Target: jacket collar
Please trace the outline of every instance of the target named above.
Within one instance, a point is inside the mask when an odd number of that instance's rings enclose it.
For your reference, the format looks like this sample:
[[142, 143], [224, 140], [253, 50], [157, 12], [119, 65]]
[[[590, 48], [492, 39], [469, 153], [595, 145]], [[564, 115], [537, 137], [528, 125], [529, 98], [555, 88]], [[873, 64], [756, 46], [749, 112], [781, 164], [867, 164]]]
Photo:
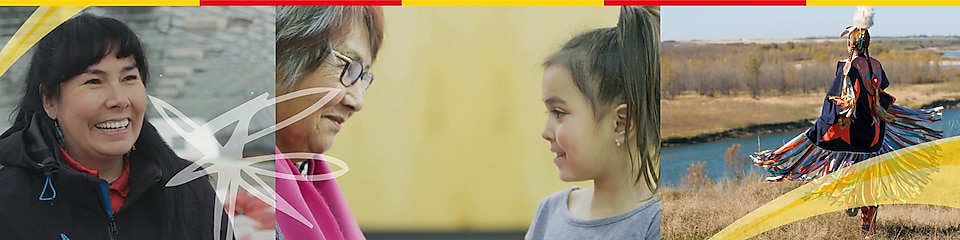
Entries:
[[[0, 164], [12, 167], [19, 167], [41, 173], [57, 171], [60, 165], [56, 158], [55, 151], [52, 151], [52, 142], [44, 140], [47, 139], [54, 139], [48, 130], [42, 128], [39, 119], [34, 115], [30, 120], [21, 124], [23, 125], [19, 130], [0, 140], [0, 153], [8, 154], [9, 158], [0, 158]], [[45, 138], [44, 135], [51, 135]]]
[[[103, 206], [99, 201], [97, 193], [97, 185], [101, 179], [77, 171], [69, 167], [66, 163], [63, 155], [51, 146], [55, 146], [52, 140], [46, 140], [55, 138], [50, 130], [43, 128], [39, 118], [34, 114], [29, 122], [21, 129], [0, 140], [0, 152], [12, 157], [0, 158], [0, 164], [10, 167], [18, 167], [36, 174], [40, 178], [46, 175], [54, 176], [52, 182], [52, 188], [58, 192], [53, 201], [63, 198], [87, 206]], [[124, 207], [134, 202], [162, 179], [162, 173], [156, 161], [171, 161], [175, 159], [152, 159], [159, 155], [140, 151], [130, 155], [129, 192], [124, 202]], [[43, 188], [47, 187], [45, 183]]]

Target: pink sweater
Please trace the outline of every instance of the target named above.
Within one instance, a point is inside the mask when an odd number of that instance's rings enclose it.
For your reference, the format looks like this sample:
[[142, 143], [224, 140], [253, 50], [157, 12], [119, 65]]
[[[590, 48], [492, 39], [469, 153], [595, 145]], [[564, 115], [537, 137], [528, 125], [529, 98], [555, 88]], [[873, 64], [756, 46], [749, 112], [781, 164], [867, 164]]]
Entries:
[[[307, 181], [293, 162], [282, 155], [279, 149], [275, 149], [278, 156], [275, 164], [277, 174], [292, 174], [297, 176], [297, 180], [292, 180], [280, 178], [276, 178], [276, 195], [288, 202], [290, 207], [301, 214], [312, 224], [313, 228], [307, 226], [281, 210], [286, 207], [278, 201], [278, 210], [276, 214], [277, 224], [285, 240], [298, 240], [302, 239], [317, 240], [361, 240], [365, 239], [357, 224], [339, 187], [334, 179], [319, 181]], [[318, 175], [332, 172], [321, 155], [317, 154], [311, 161], [307, 170], [307, 175]]]

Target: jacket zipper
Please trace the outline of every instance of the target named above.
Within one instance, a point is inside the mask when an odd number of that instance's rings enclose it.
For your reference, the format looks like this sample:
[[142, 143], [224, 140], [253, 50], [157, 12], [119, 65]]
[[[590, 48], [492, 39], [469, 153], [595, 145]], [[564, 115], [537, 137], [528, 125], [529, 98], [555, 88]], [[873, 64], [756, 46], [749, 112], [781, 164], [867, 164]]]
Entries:
[[118, 231], [113, 218], [112, 217], [109, 221], [108, 231], [109, 231], [111, 240], [118, 240]]
[[100, 197], [104, 205], [104, 207], [108, 217], [108, 233], [110, 237], [110, 240], [119, 240], [119, 233], [115, 223], [115, 218], [113, 210], [111, 205], [109, 193], [108, 183], [103, 180], [99, 180], [98, 186], [100, 194]]

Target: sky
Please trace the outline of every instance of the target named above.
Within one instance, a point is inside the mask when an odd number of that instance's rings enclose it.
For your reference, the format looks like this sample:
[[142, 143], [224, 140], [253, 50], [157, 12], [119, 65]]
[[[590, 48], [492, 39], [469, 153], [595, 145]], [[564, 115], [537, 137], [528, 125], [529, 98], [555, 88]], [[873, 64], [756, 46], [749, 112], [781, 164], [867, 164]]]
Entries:
[[[843, 28], [851, 24], [856, 7], [848, 7], [662, 7], [661, 38], [665, 41], [720, 40], [791, 39], [813, 37], [838, 37]], [[875, 25], [870, 29], [873, 36], [886, 37], [918, 35], [941, 36], [960, 35], [960, 7], [875, 7]]]

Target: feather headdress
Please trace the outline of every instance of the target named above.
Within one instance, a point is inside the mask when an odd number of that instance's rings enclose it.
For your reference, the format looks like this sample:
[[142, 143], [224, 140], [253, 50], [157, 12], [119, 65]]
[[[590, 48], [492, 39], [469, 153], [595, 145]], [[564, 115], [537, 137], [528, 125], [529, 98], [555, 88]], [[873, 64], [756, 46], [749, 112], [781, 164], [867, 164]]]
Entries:
[[845, 36], [855, 30], [860, 29], [868, 29], [874, 25], [874, 20], [875, 12], [873, 8], [865, 6], [857, 7], [857, 11], [854, 16], [853, 21], [853, 25], [846, 27], [842, 33], [841, 32], [841, 37]]

